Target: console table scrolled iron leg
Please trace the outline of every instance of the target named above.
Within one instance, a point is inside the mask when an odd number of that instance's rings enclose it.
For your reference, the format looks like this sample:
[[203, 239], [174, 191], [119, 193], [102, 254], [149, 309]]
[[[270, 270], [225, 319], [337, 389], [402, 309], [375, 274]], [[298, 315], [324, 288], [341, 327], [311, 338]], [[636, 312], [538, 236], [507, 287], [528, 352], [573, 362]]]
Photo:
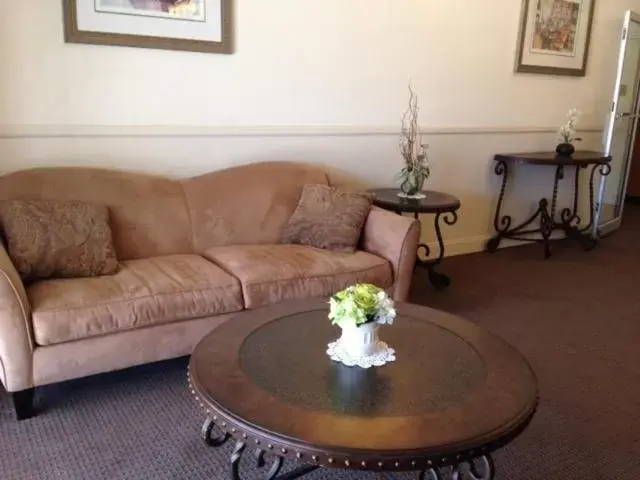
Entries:
[[[545, 198], [539, 200], [537, 209], [527, 220], [513, 227], [513, 218], [509, 215], [501, 215], [509, 173], [509, 167], [505, 161], [497, 161], [494, 170], [495, 174], [502, 177], [500, 191], [493, 222], [496, 233], [486, 244], [486, 251], [495, 252], [503, 239], [508, 239], [543, 243], [546, 258], [551, 257], [551, 235], [557, 230], [564, 232], [567, 238], [575, 239], [585, 251], [595, 247], [597, 242], [590, 234], [594, 219], [595, 204], [594, 193], [594, 178], [597, 171], [603, 176], [609, 175], [611, 168], [609, 164], [598, 164], [592, 165], [589, 180], [589, 200], [590, 222], [585, 226], [581, 226], [581, 219], [578, 213], [580, 188], [580, 172], [588, 165], [575, 165], [572, 206], [565, 208], [560, 212], [560, 221], [556, 221], [557, 201], [559, 182], [565, 177], [565, 164], [556, 165], [551, 201]], [[537, 220], [538, 228], [532, 227]], [[532, 234], [539, 237], [531, 237]]]
[[[445, 250], [440, 221], [442, 219], [446, 225], [452, 226], [457, 222], [458, 216], [456, 211], [442, 211], [435, 215], [434, 225], [438, 244], [438, 257], [434, 259], [429, 259], [432, 253], [430, 247], [426, 244], [418, 244], [418, 256], [416, 264], [427, 269], [430, 282], [436, 289], [441, 290], [445, 289], [450, 285], [451, 281], [447, 275], [440, 273], [435, 270], [438, 265], [443, 261], [445, 254]], [[422, 249], [424, 256], [419, 256]], [[416, 213], [414, 218], [418, 219], [418, 213]]]
[[[592, 168], [589, 179], [590, 218], [588, 224], [581, 229], [579, 225], [579, 221], [575, 224], [575, 228], [582, 234], [589, 234], [591, 231], [595, 220], [594, 216], [595, 210], [594, 206], [595, 204], [594, 182], [595, 173], [598, 172], [603, 177], [608, 176], [611, 172], [611, 164], [609, 163], [600, 165], [596, 165]], [[597, 239], [592, 239], [596, 242], [597, 242]], [[588, 238], [591, 238], [590, 234]]]

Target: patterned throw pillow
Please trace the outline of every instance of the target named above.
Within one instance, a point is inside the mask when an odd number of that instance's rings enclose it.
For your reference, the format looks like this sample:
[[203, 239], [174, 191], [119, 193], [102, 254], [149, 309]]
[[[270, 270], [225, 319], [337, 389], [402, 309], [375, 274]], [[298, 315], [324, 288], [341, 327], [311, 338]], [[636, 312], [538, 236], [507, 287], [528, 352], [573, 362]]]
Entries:
[[115, 273], [119, 269], [112, 238], [107, 207], [79, 202], [56, 202], [13, 200], [5, 202], [0, 210], [0, 218], [8, 254], [25, 282], [54, 277], [88, 277]]
[[303, 191], [295, 211], [286, 226], [282, 238], [283, 243], [301, 244], [334, 251], [347, 252], [355, 252], [364, 225], [371, 208], [374, 196], [367, 194], [345, 192], [325, 185], [308, 184], [303, 187]]

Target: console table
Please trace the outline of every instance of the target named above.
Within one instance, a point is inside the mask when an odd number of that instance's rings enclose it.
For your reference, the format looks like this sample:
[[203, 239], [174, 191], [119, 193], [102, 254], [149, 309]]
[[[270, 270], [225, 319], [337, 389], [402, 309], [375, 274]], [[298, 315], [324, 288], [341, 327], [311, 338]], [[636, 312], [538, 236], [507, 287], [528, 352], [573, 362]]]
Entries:
[[[597, 171], [603, 176], [609, 175], [611, 157], [592, 151], [576, 151], [572, 157], [561, 157], [552, 152], [508, 154], [495, 154], [495, 174], [503, 177], [494, 218], [495, 235], [487, 242], [486, 249], [490, 252], [497, 250], [502, 239], [539, 242], [543, 243], [546, 258], [551, 255], [551, 235], [556, 231], [563, 231], [568, 238], [575, 239], [586, 251], [595, 247], [596, 241], [590, 233], [594, 220], [594, 178]], [[555, 167], [555, 173], [551, 200], [544, 197], [539, 200], [537, 209], [531, 217], [514, 227], [512, 217], [501, 212], [510, 170], [518, 163]], [[559, 183], [565, 176], [565, 170], [570, 167], [574, 167], [573, 203], [571, 208], [565, 208], [560, 211], [559, 218], [556, 218]], [[578, 213], [581, 171], [589, 168], [589, 223], [584, 225]], [[537, 220], [538, 228], [534, 226]]]

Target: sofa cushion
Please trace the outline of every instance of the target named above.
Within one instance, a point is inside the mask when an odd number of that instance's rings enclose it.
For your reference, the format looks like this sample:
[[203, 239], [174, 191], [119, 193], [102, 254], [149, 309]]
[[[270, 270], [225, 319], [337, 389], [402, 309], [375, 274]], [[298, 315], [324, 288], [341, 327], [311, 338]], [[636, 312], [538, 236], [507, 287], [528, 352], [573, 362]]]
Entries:
[[154, 325], [237, 311], [243, 308], [241, 288], [238, 280], [204, 258], [194, 255], [172, 255], [122, 262], [119, 272], [112, 276], [75, 279], [58, 279], [42, 281], [29, 286], [27, 291], [32, 308], [33, 328], [36, 344], [47, 345]]
[[285, 225], [296, 208], [303, 185], [310, 183], [327, 185], [328, 180], [324, 169], [316, 166], [298, 163], [278, 162], [266, 162], [239, 166], [198, 176], [183, 181], [184, 191], [188, 203], [193, 233], [194, 252], [200, 254], [209, 248], [217, 246], [236, 245], [270, 244], [279, 243]]
[[372, 195], [347, 192], [325, 185], [308, 184], [304, 186], [297, 208], [288, 222], [283, 233], [282, 242], [306, 245], [335, 251], [350, 252], [355, 252], [364, 224], [371, 209], [373, 199]]
[[7, 243], [9, 255], [24, 281], [30, 281], [53, 277], [86, 277], [111, 274], [119, 269], [109, 224], [109, 213], [107, 207], [81, 202], [61, 202], [13, 200], [3, 203], [1, 210], [2, 230]]
[[348, 254], [328, 251], [306, 246], [281, 244], [275, 245], [230, 246], [214, 247], [207, 250], [204, 255], [238, 278], [242, 284], [245, 306], [250, 309], [286, 300], [314, 297], [328, 296], [354, 283], [372, 283], [386, 288], [393, 284], [391, 265], [384, 259], [362, 251]]

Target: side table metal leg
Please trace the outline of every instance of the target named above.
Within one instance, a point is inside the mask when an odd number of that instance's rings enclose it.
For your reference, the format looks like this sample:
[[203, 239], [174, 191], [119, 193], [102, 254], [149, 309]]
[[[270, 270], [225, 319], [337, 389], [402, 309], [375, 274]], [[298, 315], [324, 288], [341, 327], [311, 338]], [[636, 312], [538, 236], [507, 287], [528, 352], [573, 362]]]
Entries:
[[438, 243], [439, 253], [437, 259], [429, 260], [428, 258], [431, 252], [428, 245], [422, 244], [418, 245], [418, 252], [423, 249], [426, 259], [418, 258], [418, 264], [423, 267], [427, 268], [430, 282], [436, 289], [441, 290], [446, 288], [450, 285], [451, 281], [449, 277], [434, 270], [443, 260], [445, 253], [444, 243], [441, 230], [440, 221], [441, 217], [447, 225], [454, 225], [457, 221], [458, 217], [456, 211], [451, 211], [447, 212], [440, 212], [436, 214], [434, 223], [436, 235]]

